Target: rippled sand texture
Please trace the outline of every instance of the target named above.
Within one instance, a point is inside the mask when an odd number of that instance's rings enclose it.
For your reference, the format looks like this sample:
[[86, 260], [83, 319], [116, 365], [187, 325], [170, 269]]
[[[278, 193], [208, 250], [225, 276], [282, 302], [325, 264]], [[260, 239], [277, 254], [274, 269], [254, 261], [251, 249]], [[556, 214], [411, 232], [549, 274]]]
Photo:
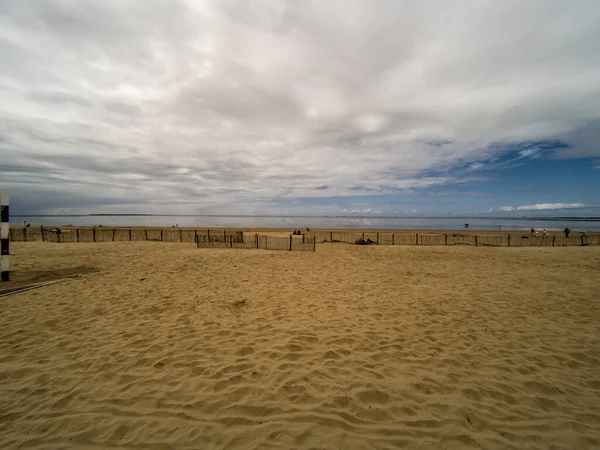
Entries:
[[193, 245], [145, 242], [121, 242], [98, 244], [15, 243], [14, 276], [45, 279], [74, 275], [63, 283], [0, 299], [0, 448], [239, 449], [364, 449], [403, 448], [592, 449], [600, 446], [600, 248], [360, 247], [342, 244], [321, 244], [315, 253], [196, 249]]

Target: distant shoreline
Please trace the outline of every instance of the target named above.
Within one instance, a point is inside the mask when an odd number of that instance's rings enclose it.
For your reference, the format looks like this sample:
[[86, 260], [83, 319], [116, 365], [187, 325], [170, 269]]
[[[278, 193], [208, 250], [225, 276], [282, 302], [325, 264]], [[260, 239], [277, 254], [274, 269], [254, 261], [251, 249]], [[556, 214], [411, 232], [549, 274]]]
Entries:
[[600, 222], [600, 217], [549, 216], [535, 217], [508, 217], [486, 216], [372, 216], [330, 215], [321, 216], [311, 215], [244, 215], [222, 214], [118, 214], [108, 214], [99, 213], [95, 214], [12, 214], [11, 217], [204, 217], [227, 218], [264, 218], [329, 219], [394, 219], [409, 220], [432, 219], [458, 220], [479, 219], [494, 220], [545, 221], [570, 221], [593, 222]]

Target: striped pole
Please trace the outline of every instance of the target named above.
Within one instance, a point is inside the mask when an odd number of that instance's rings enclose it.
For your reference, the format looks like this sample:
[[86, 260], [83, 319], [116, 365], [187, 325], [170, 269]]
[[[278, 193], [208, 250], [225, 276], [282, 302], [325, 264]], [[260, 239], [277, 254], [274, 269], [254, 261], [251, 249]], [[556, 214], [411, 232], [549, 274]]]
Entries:
[[0, 278], [1, 283], [9, 281], [9, 206], [8, 191], [2, 190], [0, 193], [0, 203], [1, 207], [0, 212], [1, 225], [0, 234], [0, 243], [1, 253], [0, 269], [1, 273]]

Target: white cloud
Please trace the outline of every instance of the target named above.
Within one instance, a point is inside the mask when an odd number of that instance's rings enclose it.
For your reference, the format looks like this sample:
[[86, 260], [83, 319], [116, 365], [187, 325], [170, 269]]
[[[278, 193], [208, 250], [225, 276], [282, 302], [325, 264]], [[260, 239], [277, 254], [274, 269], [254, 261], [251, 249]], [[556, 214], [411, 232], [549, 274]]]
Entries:
[[519, 206], [517, 207], [509, 206], [505, 206], [498, 208], [499, 213], [500, 212], [521, 211], [525, 211], [529, 210], [533, 211], [548, 210], [571, 209], [583, 208], [588, 207], [592, 207], [595, 205], [588, 205], [581, 203], [539, 203], [541, 204]]
[[[600, 68], [596, 53], [600, 4], [594, 1], [548, 3], [544, 0], [523, 2], [491, 2], [474, 9], [471, 2], [283, 1], [279, 2], [189, 1], [178, 2], [101, 0], [0, 2], [0, 175], [5, 186], [38, 201], [40, 209], [68, 198], [72, 208], [97, 210], [99, 206], [136, 211], [191, 212], [227, 204], [236, 211], [250, 211], [277, 198], [374, 195], [464, 182], [474, 178], [426, 175], [461, 165], [478, 171], [485, 160], [508, 152], [508, 147], [489, 147], [490, 143], [565, 138], [571, 145], [560, 156], [599, 156]], [[539, 151], [524, 149], [519, 157], [535, 157]]]

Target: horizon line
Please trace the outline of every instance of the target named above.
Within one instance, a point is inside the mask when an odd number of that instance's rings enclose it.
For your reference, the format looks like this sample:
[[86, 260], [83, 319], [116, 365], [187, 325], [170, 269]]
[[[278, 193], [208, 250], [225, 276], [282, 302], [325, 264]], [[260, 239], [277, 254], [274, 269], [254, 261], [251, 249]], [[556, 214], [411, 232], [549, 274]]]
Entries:
[[127, 214], [93, 213], [91, 214], [11, 214], [11, 217], [118, 217], [222, 217], [245, 218], [301, 218], [310, 219], [333, 218], [362, 219], [485, 219], [508, 220], [571, 220], [600, 221], [600, 216], [452, 216], [448, 215], [444, 216], [393, 216], [387, 215], [383, 216], [363, 215], [248, 215], [226, 214], [149, 214], [151, 213]]

